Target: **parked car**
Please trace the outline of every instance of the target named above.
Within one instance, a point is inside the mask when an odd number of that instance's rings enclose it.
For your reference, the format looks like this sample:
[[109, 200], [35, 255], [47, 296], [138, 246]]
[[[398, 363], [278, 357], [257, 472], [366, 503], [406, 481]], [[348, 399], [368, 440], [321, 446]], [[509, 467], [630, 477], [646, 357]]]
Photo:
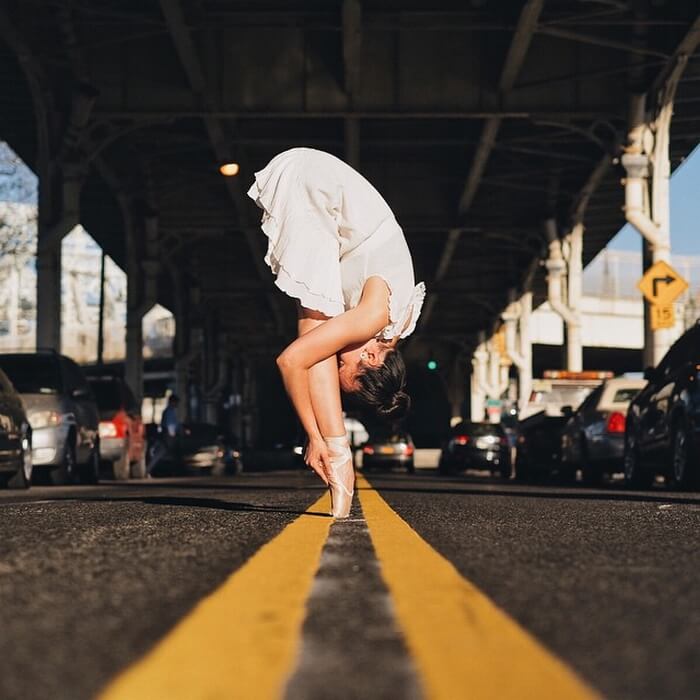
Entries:
[[98, 410], [90, 387], [80, 367], [69, 358], [54, 352], [0, 354], [0, 366], [22, 398], [32, 430], [32, 457], [35, 476], [45, 476], [53, 484], [64, 484], [79, 481], [83, 483], [95, 483], [99, 475], [99, 461]]
[[380, 468], [389, 469], [393, 467], [402, 467], [409, 473], [414, 473], [414, 455], [415, 447], [409, 434], [401, 431], [384, 431], [370, 435], [369, 439], [362, 449], [362, 467], [364, 471]]
[[584, 483], [591, 485], [599, 484], [604, 474], [623, 470], [624, 435], [627, 410], [630, 402], [646, 384], [645, 380], [620, 377], [608, 380], [589, 394], [578, 409], [574, 410], [568, 405], [561, 410], [564, 416], [569, 416], [561, 434], [561, 452], [562, 472], [567, 474], [571, 480], [575, 479], [576, 470], [581, 470]]
[[31, 428], [21, 398], [5, 374], [0, 369], [0, 485], [15, 489], [26, 489], [30, 487], [33, 465], [32, 461]]
[[140, 407], [128, 386], [122, 379], [115, 377], [97, 377], [89, 379], [89, 383], [95, 397], [99, 413], [100, 458], [109, 463], [115, 480], [125, 480], [130, 477], [146, 478], [146, 447], [144, 426], [141, 415]]
[[697, 323], [674, 343], [656, 368], [648, 368], [645, 373], [648, 384], [631, 402], [628, 410], [625, 435], [624, 464], [626, 482], [633, 487], [649, 487], [657, 474], [663, 474], [670, 485], [676, 488], [697, 487], [700, 483], [700, 323]]
[[472, 469], [487, 469], [505, 478], [509, 478], [511, 473], [510, 444], [504, 428], [499, 424], [463, 422], [453, 426], [449, 439], [443, 447], [439, 459], [438, 470], [440, 474], [447, 475], [459, 470]]

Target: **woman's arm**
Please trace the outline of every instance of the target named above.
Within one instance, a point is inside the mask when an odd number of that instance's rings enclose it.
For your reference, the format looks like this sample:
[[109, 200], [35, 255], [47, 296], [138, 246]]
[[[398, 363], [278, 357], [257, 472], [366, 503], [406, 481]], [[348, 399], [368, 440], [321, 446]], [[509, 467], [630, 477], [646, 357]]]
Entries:
[[286, 389], [302, 424], [310, 440], [318, 440], [322, 435], [313, 409], [309, 377], [309, 370], [316, 364], [334, 356], [341, 349], [351, 344], [364, 342], [370, 339], [386, 325], [388, 320], [388, 290], [385, 283], [378, 278], [372, 278], [366, 283], [361, 300], [356, 308], [321, 323], [298, 338], [282, 352], [277, 361]]

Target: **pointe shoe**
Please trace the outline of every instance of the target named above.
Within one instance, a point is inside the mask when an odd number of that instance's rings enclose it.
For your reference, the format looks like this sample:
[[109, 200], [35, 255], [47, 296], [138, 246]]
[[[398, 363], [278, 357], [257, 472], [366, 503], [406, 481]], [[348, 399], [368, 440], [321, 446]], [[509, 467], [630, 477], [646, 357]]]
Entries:
[[332, 510], [331, 515], [336, 518], [348, 518], [350, 511], [354, 490], [354, 482], [355, 478], [351, 452], [346, 436], [324, 438], [329, 451], [330, 464], [329, 483]]

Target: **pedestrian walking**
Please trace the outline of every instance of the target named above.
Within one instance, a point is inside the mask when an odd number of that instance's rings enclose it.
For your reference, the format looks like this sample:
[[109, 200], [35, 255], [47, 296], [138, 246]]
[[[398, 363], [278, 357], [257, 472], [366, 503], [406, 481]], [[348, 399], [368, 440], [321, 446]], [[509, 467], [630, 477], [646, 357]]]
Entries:
[[343, 423], [340, 391], [349, 392], [374, 409], [380, 417], [393, 421], [403, 418], [411, 402], [405, 391], [405, 367], [396, 343], [414, 331], [425, 296], [424, 283], [415, 284], [413, 264], [403, 232], [385, 200], [365, 178], [341, 160], [325, 152], [307, 148], [295, 148], [276, 155], [265, 168], [255, 174], [255, 180], [248, 194], [263, 211], [261, 228], [269, 240], [265, 260], [276, 277], [275, 284], [298, 303], [298, 338], [282, 352], [277, 361], [286, 389], [309, 439], [304, 462], [318, 473], [330, 489], [334, 517], [348, 517], [355, 485], [352, 458]]
[[175, 453], [176, 441], [181, 426], [178, 415], [179, 398], [176, 394], [172, 394], [168, 397], [168, 401], [161, 417], [161, 423], [159, 437], [151, 451], [151, 457], [148, 464], [148, 477], [152, 476], [155, 468], [163, 459], [172, 459]]

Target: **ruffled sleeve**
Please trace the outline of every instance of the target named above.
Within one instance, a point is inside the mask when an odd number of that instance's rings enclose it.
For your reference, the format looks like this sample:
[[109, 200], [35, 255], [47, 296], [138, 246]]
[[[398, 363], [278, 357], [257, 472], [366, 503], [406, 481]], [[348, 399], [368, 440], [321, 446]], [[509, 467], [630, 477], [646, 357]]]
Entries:
[[390, 323], [381, 331], [380, 336], [386, 340], [390, 340], [399, 335], [401, 339], [408, 337], [415, 329], [424, 301], [426, 291], [424, 282], [421, 282], [414, 287], [408, 303], [399, 314], [394, 312], [395, 295], [390, 293], [389, 305], [390, 313]]
[[406, 310], [406, 314], [402, 320], [400, 328], [402, 328], [406, 322], [406, 316], [410, 314], [407, 325], [400, 335], [401, 339], [408, 337], [415, 330], [423, 305], [426, 293], [426, 288], [424, 282], [419, 282], [414, 288], [412, 298]]

